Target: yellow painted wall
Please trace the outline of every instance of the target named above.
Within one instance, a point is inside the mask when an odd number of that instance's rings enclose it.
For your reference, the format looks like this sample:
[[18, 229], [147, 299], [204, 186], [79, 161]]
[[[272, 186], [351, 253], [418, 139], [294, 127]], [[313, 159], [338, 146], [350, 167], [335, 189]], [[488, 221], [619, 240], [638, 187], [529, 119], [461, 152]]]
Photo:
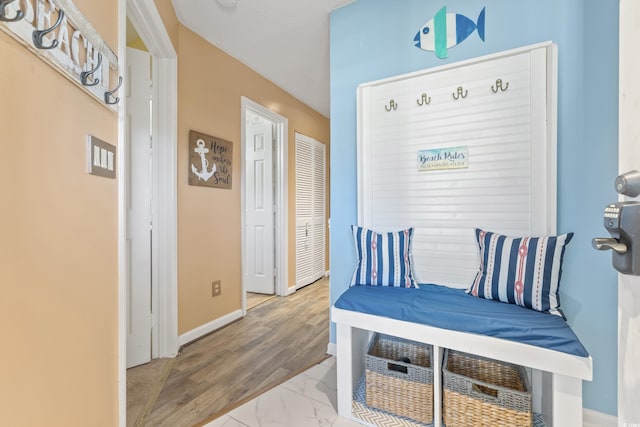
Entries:
[[127, 42], [127, 47], [128, 47], [148, 52], [148, 49], [144, 43], [141, 38], [135, 38], [137, 39]]
[[[179, 95], [178, 116], [178, 251], [179, 333], [181, 334], [241, 308], [241, 195], [240, 190], [241, 168], [240, 162], [241, 96], [246, 97], [288, 118], [289, 130], [288, 170], [289, 206], [289, 286], [295, 285], [295, 173], [294, 132], [297, 131], [324, 143], [329, 144], [329, 120], [302, 103], [240, 62], [234, 59], [180, 24], [178, 57]], [[229, 190], [192, 186], [188, 186], [188, 130], [194, 130], [233, 142], [233, 188]], [[212, 280], [222, 280], [222, 296], [211, 298]]]
[[[0, 333], [5, 344], [0, 357], [0, 425], [21, 426], [116, 426], [118, 421], [118, 342], [117, 181], [86, 174], [86, 140], [89, 133], [117, 146], [117, 116], [4, 33], [0, 33], [0, 271]], [[240, 96], [245, 96], [289, 118], [289, 236], [289, 285], [295, 281], [294, 206], [294, 130], [329, 144], [329, 121], [178, 23], [170, 0], [155, 0], [179, 57], [179, 231], [179, 333], [183, 333], [241, 307], [240, 224]], [[222, 190], [187, 186], [187, 142], [190, 128], [234, 141], [233, 190]], [[113, 50], [117, 51], [117, 3], [75, 0], [76, 5]], [[210, 297], [210, 281], [221, 278], [224, 292], [217, 300]]]
[[[3, 32], [0, 32], [0, 195], [0, 334], [3, 343], [0, 353], [0, 426], [116, 426], [118, 416], [117, 181], [87, 174], [86, 135], [92, 134], [117, 146], [117, 115], [107, 109]], [[117, 3], [74, 0], [77, 6], [113, 49], [117, 51]]]

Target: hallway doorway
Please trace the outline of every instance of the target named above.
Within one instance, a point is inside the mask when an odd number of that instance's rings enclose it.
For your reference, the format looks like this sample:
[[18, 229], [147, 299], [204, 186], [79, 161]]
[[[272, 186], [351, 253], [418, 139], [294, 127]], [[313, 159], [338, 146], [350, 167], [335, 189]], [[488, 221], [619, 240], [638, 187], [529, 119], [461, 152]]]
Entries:
[[288, 246], [287, 241], [287, 203], [288, 199], [287, 174], [288, 119], [247, 98], [241, 97], [241, 149], [242, 181], [241, 193], [242, 231], [242, 266], [243, 314], [247, 313], [247, 291], [255, 294], [284, 296], [289, 295], [287, 267]]
[[[154, 149], [151, 155], [152, 164], [158, 166], [150, 173], [151, 191], [151, 213], [154, 225], [153, 238], [150, 244], [151, 262], [150, 270], [151, 280], [151, 358], [176, 356], [178, 348], [177, 314], [177, 55], [153, 0], [119, 0], [119, 35], [118, 57], [126, 86], [126, 21], [128, 17], [151, 56], [152, 97], [155, 102], [151, 111], [152, 121], [151, 131]], [[127, 264], [130, 249], [128, 245], [129, 217], [127, 210], [127, 198], [130, 193], [128, 184], [131, 173], [127, 166], [129, 161], [127, 138], [128, 127], [126, 102], [124, 95], [119, 107], [118, 144], [118, 214], [119, 314], [118, 318], [119, 330], [118, 356], [120, 425], [126, 425], [127, 327], [129, 314], [127, 307], [130, 298], [127, 291]]]
[[245, 114], [245, 120], [243, 124], [245, 130], [244, 147], [245, 159], [244, 164], [245, 217], [246, 261], [244, 287], [246, 292], [265, 295], [271, 295], [275, 294], [276, 266], [276, 250], [275, 245], [277, 238], [275, 225], [275, 210], [276, 192], [275, 179], [278, 167], [277, 156], [273, 154], [277, 147], [275, 123], [268, 118], [248, 109]]

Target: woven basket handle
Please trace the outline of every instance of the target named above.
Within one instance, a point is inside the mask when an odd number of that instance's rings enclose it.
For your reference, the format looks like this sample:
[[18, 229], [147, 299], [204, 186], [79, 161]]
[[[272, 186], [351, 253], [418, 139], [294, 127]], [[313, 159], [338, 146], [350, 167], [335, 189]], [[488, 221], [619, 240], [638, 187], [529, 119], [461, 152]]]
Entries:
[[390, 371], [407, 374], [408, 372], [408, 367], [403, 365], [390, 362], [388, 363], [387, 364], [387, 369]]
[[497, 395], [490, 394], [485, 391], [477, 385], [473, 383], [470, 383], [469, 391], [472, 396], [480, 397], [486, 400], [490, 400], [494, 402], [501, 402], [499, 390], [487, 387], [488, 386], [483, 386], [484, 389], [494, 391]]

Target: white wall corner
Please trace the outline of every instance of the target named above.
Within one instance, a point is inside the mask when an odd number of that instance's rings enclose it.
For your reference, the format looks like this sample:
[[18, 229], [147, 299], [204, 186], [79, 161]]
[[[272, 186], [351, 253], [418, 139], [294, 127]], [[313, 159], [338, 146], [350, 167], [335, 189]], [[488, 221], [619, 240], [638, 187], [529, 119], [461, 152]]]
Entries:
[[333, 343], [329, 342], [327, 346], [327, 354], [328, 354], [332, 356], [336, 356], [337, 354], [337, 348], [335, 343]]
[[243, 317], [243, 310], [236, 310], [201, 326], [193, 329], [179, 336], [179, 345], [182, 346], [192, 342], [239, 319]]
[[584, 408], [583, 409], [583, 427], [617, 427], [617, 417], [607, 414]]

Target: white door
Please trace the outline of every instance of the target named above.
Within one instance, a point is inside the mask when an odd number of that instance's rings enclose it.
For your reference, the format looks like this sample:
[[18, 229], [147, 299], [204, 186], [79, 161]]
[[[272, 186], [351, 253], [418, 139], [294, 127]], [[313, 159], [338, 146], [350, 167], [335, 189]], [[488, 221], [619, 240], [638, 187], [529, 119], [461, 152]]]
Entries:
[[246, 245], [247, 273], [245, 291], [267, 294], [273, 294], [275, 289], [274, 244], [274, 221], [273, 142], [273, 123], [265, 118], [248, 111], [246, 115], [246, 174], [247, 178], [246, 187], [247, 194], [246, 201]]
[[322, 143], [296, 132], [296, 272], [296, 289], [305, 286], [325, 275], [325, 159], [326, 154], [325, 147]]
[[127, 47], [127, 71], [125, 79], [127, 86], [127, 127], [126, 131], [127, 145], [129, 149], [128, 158], [127, 213], [127, 368], [151, 361], [151, 158], [150, 111], [150, 57], [149, 53]]
[[[637, 77], [640, 73], [640, 59], [637, 54], [637, 47], [640, 42], [640, 4], [635, 0], [621, 0], [620, 5], [620, 68], [619, 91], [620, 97], [619, 120], [619, 172], [624, 173], [634, 169], [640, 171], [640, 146], [637, 142], [640, 138], [640, 124], [637, 119], [640, 115], [640, 82]], [[640, 370], [637, 365], [640, 360], [640, 276], [619, 274], [618, 309], [618, 426], [640, 426], [640, 406], [637, 401], [640, 394]], [[625, 200], [640, 200], [639, 198]]]

